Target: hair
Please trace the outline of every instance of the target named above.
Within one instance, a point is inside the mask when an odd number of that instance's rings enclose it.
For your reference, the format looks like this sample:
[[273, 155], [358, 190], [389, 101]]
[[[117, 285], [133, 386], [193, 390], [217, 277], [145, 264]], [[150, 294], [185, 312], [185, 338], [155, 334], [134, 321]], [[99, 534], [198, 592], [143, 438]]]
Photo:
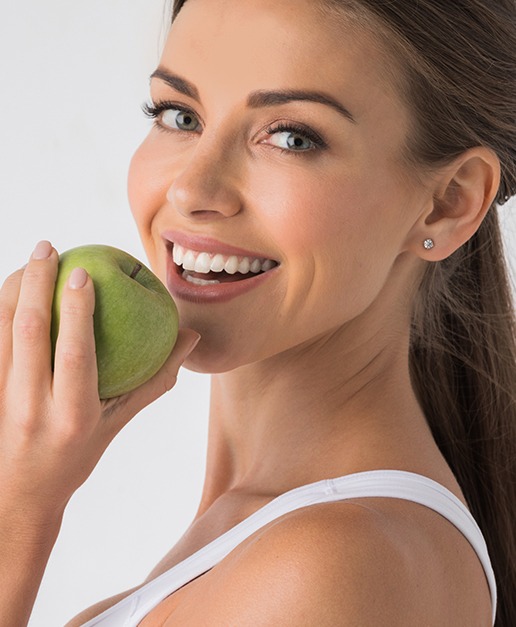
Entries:
[[[516, 0], [319, 0], [319, 8], [357, 18], [379, 38], [401, 70], [398, 78], [400, 94], [410, 108], [414, 122], [405, 150], [409, 168], [431, 171], [451, 162], [471, 147], [484, 146], [494, 151], [500, 161], [501, 181], [496, 198], [476, 233], [450, 257], [427, 265], [414, 301], [409, 359], [412, 384], [436, 442], [460, 484], [470, 508], [485, 537], [498, 586], [497, 627], [516, 626], [516, 388], [516, 321], [507, 264], [499, 225], [498, 208], [516, 193]], [[175, 0], [172, 11], [173, 21], [187, 0]]]

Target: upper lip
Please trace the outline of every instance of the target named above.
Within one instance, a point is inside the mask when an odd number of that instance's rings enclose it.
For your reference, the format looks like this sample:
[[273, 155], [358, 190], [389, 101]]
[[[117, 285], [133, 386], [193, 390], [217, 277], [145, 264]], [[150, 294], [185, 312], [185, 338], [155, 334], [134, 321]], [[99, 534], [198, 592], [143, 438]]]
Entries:
[[265, 259], [273, 259], [267, 255], [260, 252], [251, 251], [225, 243], [219, 241], [213, 238], [203, 235], [195, 235], [177, 231], [168, 231], [162, 234], [167, 243], [176, 243], [181, 246], [188, 249], [200, 252], [207, 252], [213, 254], [231, 255]]

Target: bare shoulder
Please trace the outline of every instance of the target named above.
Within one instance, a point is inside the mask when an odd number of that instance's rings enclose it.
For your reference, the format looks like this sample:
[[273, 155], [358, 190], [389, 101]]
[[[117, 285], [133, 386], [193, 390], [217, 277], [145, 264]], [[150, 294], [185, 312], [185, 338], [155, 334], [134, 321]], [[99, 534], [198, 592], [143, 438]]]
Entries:
[[[453, 528], [449, 539], [440, 539], [442, 529], [431, 530], [432, 522], [425, 519], [427, 513], [415, 504], [385, 503], [386, 499], [358, 499], [352, 502], [313, 505], [283, 516], [250, 538], [209, 573], [190, 586], [165, 625], [202, 625], [208, 609], [211, 626], [237, 624], [241, 627], [276, 625], [301, 627], [347, 625], [375, 626], [414, 625], [489, 625], [489, 605], [481, 573], [476, 572], [454, 585], [463, 565], [462, 545], [456, 546]], [[438, 524], [452, 525], [443, 519]], [[195, 603], [196, 598], [202, 598], [202, 604]], [[416, 530], [420, 521], [423, 532]]]
[[[380, 516], [373, 510], [347, 503], [342, 507], [334, 504], [313, 506], [294, 512], [270, 528], [250, 546], [243, 566], [255, 584], [261, 588], [259, 595], [270, 594], [271, 588], [277, 591], [277, 604], [271, 605], [271, 612], [278, 611], [278, 620], [289, 620], [291, 625], [336, 625], [345, 617], [350, 624], [379, 624], [379, 617], [385, 613], [385, 602], [392, 604], [392, 598], [406, 595], [404, 584], [406, 569], [402, 554], [387, 533]], [[385, 581], [389, 582], [387, 591]]]
[[[391, 614], [392, 624], [400, 625], [403, 615], [402, 606], [407, 603], [407, 585], [410, 575], [403, 553], [391, 537], [381, 516], [374, 510], [357, 505], [347, 503], [312, 506], [292, 513], [272, 526], [247, 547], [246, 554], [242, 554], [241, 569], [234, 569], [235, 581], [246, 576], [252, 584], [255, 603], [249, 599], [248, 611], [256, 614], [246, 617], [250, 625], [257, 620], [263, 620], [262, 624], [317, 625], [359, 624], [363, 626], [385, 624], [386, 611]], [[268, 620], [263, 616], [263, 602], [267, 597], [273, 601], [267, 604]], [[228, 594], [233, 594], [229, 585]]]

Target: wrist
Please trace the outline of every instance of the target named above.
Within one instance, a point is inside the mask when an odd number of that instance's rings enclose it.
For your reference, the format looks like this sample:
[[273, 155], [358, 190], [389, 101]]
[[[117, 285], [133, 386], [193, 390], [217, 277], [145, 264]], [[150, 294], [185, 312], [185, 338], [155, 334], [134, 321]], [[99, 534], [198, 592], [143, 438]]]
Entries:
[[15, 543], [18, 547], [25, 546], [35, 549], [41, 547], [44, 551], [47, 547], [52, 547], [59, 533], [64, 513], [64, 508], [33, 506], [29, 506], [18, 503], [9, 504], [0, 498], [0, 543]]

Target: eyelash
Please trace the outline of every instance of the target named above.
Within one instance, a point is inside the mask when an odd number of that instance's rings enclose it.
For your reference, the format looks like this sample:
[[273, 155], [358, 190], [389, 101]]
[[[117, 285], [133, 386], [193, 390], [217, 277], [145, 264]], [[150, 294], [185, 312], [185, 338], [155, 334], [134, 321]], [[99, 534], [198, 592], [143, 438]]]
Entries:
[[147, 102], [142, 105], [142, 108], [144, 115], [152, 119], [157, 120], [162, 113], [167, 110], [172, 109], [191, 114], [196, 115], [193, 111], [183, 106], [180, 106], [170, 101], [160, 101], [156, 103]]
[[[278, 146], [272, 146], [275, 148], [290, 155], [300, 155], [327, 148], [327, 144], [318, 134], [306, 127], [292, 123], [281, 122], [268, 126], [265, 130], [270, 135], [280, 132], [290, 132], [294, 134], [300, 135], [311, 141], [314, 147], [300, 151], [289, 150]], [[160, 125], [159, 116], [165, 111], [171, 109], [196, 116], [192, 110], [169, 101], [161, 101], [156, 103], [149, 102], [144, 104], [142, 108], [144, 114], [155, 121], [157, 127], [161, 130], [168, 131], [169, 129]], [[184, 131], [188, 133], [193, 131]], [[183, 129], [176, 129], [180, 131]]]

